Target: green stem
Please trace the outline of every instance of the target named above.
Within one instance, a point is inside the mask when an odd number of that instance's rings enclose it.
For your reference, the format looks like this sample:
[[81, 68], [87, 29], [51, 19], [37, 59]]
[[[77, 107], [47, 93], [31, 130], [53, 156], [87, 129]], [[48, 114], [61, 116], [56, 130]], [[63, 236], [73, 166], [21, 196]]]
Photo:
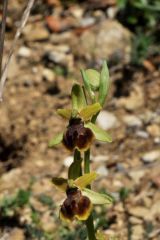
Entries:
[[88, 237], [89, 240], [96, 240], [94, 226], [93, 222], [93, 218], [92, 213], [86, 221], [86, 225], [87, 229]]
[[[93, 220], [93, 216], [92, 213], [86, 221], [86, 226], [88, 235], [88, 239], [91, 240], [96, 240], [95, 233], [94, 225]], [[90, 173], [90, 149], [88, 149], [84, 154], [84, 173]], [[91, 188], [89, 185], [88, 188]]]
[[81, 163], [82, 161], [80, 152], [76, 149], [74, 153], [74, 160], [72, 164], [70, 166], [68, 172], [68, 178], [71, 179], [75, 180], [77, 178], [82, 175], [82, 170]]
[[85, 152], [84, 157], [84, 173], [90, 173], [90, 149], [89, 149]]

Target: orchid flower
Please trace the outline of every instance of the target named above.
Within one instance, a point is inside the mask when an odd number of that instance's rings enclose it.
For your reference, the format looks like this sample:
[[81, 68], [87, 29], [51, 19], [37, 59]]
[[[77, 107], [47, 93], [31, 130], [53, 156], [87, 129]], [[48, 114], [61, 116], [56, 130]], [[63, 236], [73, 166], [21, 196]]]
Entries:
[[98, 193], [87, 188], [86, 188], [92, 181], [96, 179], [97, 175], [95, 172], [90, 172], [92, 173], [85, 174], [81, 176], [74, 180], [72, 179], [66, 180], [68, 179], [60, 178], [53, 178], [52, 180], [53, 184], [61, 190], [65, 192], [66, 192], [67, 197], [66, 198], [63, 202], [60, 208], [60, 214], [59, 214], [61, 219], [68, 222], [72, 221], [76, 218], [79, 220], [83, 221], [87, 220], [91, 213], [93, 206], [93, 204], [110, 204], [113, 202], [113, 198], [108, 194], [104, 194]]
[[72, 109], [59, 109], [58, 108], [57, 113], [64, 118], [69, 120], [69, 124], [65, 130], [57, 135], [50, 141], [49, 146], [51, 147], [56, 145], [62, 142], [63, 144], [68, 150], [73, 151], [77, 149], [80, 151], [85, 151], [90, 148], [91, 145], [94, 139], [101, 141], [107, 142], [111, 142], [112, 140], [110, 136], [107, 132], [103, 130], [93, 123], [91, 121], [92, 119], [102, 108], [99, 102], [94, 103], [90, 105], [87, 105], [83, 89], [80, 85], [76, 83], [76, 84], [73, 85], [71, 96], [72, 96]]

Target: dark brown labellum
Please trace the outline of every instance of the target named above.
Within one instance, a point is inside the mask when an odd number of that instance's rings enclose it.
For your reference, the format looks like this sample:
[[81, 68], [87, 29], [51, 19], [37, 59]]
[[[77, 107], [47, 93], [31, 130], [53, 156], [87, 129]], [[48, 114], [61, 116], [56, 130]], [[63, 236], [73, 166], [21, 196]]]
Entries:
[[75, 216], [81, 220], [83, 220], [87, 219], [90, 213], [91, 207], [92, 205], [90, 199], [87, 197], [82, 195], [81, 191], [77, 188], [71, 188], [67, 190], [67, 197], [63, 203], [60, 210], [60, 213], [63, 218], [72, 221], [74, 217]]
[[76, 147], [80, 150], [84, 150], [83, 151], [87, 150], [90, 146], [93, 140], [94, 136], [92, 132], [89, 128], [85, 128], [84, 125], [84, 123], [80, 120], [82, 119], [71, 119], [67, 128], [66, 134], [65, 132], [63, 138], [63, 143], [66, 147], [68, 149], [71, 151], [73, 151]]

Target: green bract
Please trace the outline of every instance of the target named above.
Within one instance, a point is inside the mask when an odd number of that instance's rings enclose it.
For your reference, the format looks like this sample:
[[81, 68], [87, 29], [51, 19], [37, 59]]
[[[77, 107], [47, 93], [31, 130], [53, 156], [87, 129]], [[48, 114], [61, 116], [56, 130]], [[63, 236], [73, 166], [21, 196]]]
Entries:
[[[104, 61], [103, 64], [102, 69], [100, 73], [97, 71], [93, 69], [81, 70], [81, 72], [83, 79], [85, 89], [88, 93], [89, 97], [91, 98], [92, 102], [99, 102], [101, 106], [103, 106], [105, 102], [106, 98], [108, 94], [110, 82], [109, 79], [109, 73], [106, 61]], [[98, 96], [96, 96], [95, 92], [98, 92]]]

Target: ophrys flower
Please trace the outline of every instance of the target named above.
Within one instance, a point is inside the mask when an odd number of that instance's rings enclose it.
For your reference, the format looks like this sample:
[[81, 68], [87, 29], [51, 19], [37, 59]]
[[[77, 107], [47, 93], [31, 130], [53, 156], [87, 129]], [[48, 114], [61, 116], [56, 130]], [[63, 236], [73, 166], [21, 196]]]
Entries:
[[69, 120], [69, 123], [66, 129], [62, 132], [57, 135], [51, 140], [49, 145], [52, 146], [56, 145], [62, 142], [67, 149], [71, 151], [77, 149], [80, 151], [86, 151], [91, 145], [94, 139], [95, 139], [106, 142], [111, 142], [112, 140], [109, 134], [91, 122], [93, 116], [94, 116], [101, 110], [101, 106], [98, 102], [90, 105], [86, 105], [86, 102], [82, 87], [78, 84], [75, 84], [72, 89], [72, 109], [58, 109], [57, 112], [59, 115]]

